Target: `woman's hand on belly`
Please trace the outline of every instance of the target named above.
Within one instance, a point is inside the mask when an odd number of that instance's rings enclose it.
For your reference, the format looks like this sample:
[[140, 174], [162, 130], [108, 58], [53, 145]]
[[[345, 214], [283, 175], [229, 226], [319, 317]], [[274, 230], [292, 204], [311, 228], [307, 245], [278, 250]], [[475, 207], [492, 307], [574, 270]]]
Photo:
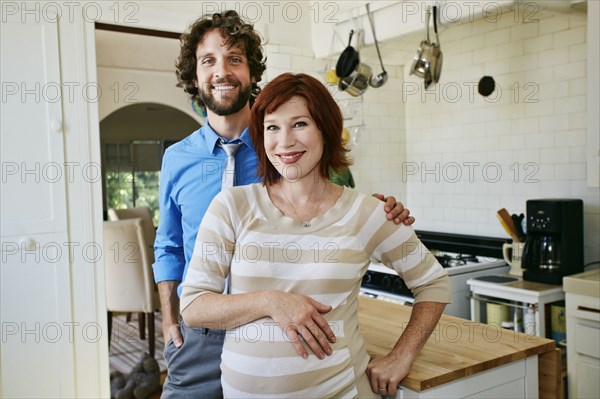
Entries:
[[308, 296], [271, 290], [267, 296], [270, 317], [276, 322], [283, 331], [285, 336], [292, 344], [300, 356], [307, 359], [308, 353], [302, 342], [303, 340], [318, 358], [322, 359], [333, 353], [330, 343], [336, 342], [336, 338], [326, 319], [321, 315], [331, 311], [332, 307], [316, 301]]

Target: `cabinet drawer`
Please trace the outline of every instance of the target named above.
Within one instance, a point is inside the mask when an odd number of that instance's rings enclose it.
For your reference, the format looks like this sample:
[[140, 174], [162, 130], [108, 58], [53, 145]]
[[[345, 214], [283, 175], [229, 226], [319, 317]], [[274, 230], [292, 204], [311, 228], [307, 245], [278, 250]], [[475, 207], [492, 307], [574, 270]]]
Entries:
[[576, 365], [577, 385], [577, 398], [598, 398], [600, 393], [600, 381], [597, 376], [600, 375], [600, 367], [597, 365], [592, 365], [579, 360]]
[[600, 325], [592, 326], [583, 323], [578, 320], [576, 324], [575, 337], [575, 348], [578, 353], [595, 358], [600, 358]]

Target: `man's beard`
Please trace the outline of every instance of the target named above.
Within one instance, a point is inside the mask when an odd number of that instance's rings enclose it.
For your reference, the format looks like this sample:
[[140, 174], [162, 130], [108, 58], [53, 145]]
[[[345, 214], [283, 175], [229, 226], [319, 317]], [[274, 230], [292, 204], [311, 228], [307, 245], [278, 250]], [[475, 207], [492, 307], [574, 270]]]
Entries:
[[[199, 96], [201, 100], [209, 110], [220, 116], [232, 115], [243, 109], [248, 103], [252, 93], [252, 84], [242, 85], [238, 82], [234, 84], [239, 84], [240, 90], [235, 98], [215, 98], [212, 93], [212, 84], [203, 84], [199, 90]], [[220, 83], [230, 83], [228, 82], [217, 82]]]

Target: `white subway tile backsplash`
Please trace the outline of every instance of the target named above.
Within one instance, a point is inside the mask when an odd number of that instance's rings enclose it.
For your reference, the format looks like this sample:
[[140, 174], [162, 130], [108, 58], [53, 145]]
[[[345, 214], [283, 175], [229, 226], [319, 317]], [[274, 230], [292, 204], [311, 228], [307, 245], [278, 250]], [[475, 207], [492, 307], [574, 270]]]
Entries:
[[533, 176], [525, 182], [517, 185], [515, 190], [515, 194], [525, 203], [526, 200], [532, 198], [539, 198], [542, 196], [541, 191], [541, 184], [539, 181], [535, 181], [536, 177], [537, 176]]
[[524, 43], [524, 54], [538, 53], [541, 51], [551, 50], [554, 46], [553, 39], [553, 35], [549, 34], [545, 34], [547, 35], [542, 35], [534, 37], [527, 39]]
[[[565, 49], [553, 48], [552, 49], [539, 52], [539, 65], [543, 67], [544, 66], [549, 66], [560, 65], [565, 62]], [[568, 54], [567, 57], [568, 60]]]
[[452, 29], [448, 29], [444, 31], [442, 37], [444, 41], [448, 41], [449, 43], [453, 43], [459, 41], [472, 35], [472, 28], [473, 24], [467, 23], [463, 23], [461, 24], [455, 25]]
[[550, 148], [555, 148], [554, 136], [550, 133], [544, 132], [542, 133], [531, 133], [526, 135], [525, 140], [525, 147], [529, 149], [537, 148], [541, 149]]
[[570, 62], [574, 62], [583, 60], [587, 59], [587, 43], [582, 43], [577, 45], [569, 46], [569, 50], [568, 61]]
[[537, 91], [536, 96], [537, 98], [546, 100], [547, 99], [563, 97], [567, 97], [569, 94], [569, 81], [565, 80], [557, 80], [545, 83], [541, 83], [538, 85], [531, 86]]
[[527, 39], [532, 38], [537, 36], [539, 32], [538, 31], [539, 23], [521, 23], [510, 28], [510, 38], [511, 42], [514, 42]]
[[551, 198], [555, 198], [561, 195], [564, 191], [566, 181], [560, 180], [554, 180], [552, 181], [546, 181], [540, 182], [540, 195], [544, 197]]
[[[561, 132], [555, 132], [555, 138], [556, 142], [563, 146], [571, 148], [571, 147], [580, 148], [585, 147], [587, 140], [587, 131], [584, 127], [583, 129], [572, 129], [567, 131]], [[584, 160], [586, 158], [582, 156], [578, 161]], [[572, 161], [574, 159], [570, 158]]]
[[526, 184], [538, 184], [541, 182], [555, 179], [554, 170], [554, 164], [550, 163], [532, 162], [527, 162], [519, 166], [518, 171], [519, 171], [518, 178], [519, 182], [522, 182]]
[[566, 113], [579, 112], [586, 111], [586, 96], [581, 95], [577, 96], [573, 96], [554, 99], [554, 105], [555, 107], [554, 112], [559, 113]]
[[535, 133], [539, 132], [539, 126], [540, 126], [538, 117], [524, 117], [526, 118], [513, 119], [511, 122], [511, 133], [514, 134]]
[[[495, 30], [484, 34], [484, 46], [488, 48], [492, 47], [492, 48], [502, 44], [509, 43], [510, 41], [510, 28], [499, 30]], [[481, 25], [486, 25], [484, 24], [478, 24]], [[489, 25], [491, 24], [486, 24]]]
[[[483, 65], [486, 71], [486, 74], [491, 76], [495, 78], [496, 76], [500, 75], [504, 75], [509, 73], [509, 64], [505, 60], [501, 60], [497, 58], [492, 60], [486, 61]], [[498, 51], [496, 48], [496, 54]]]
[[267, 70], [274, 68], [283, 69], [286, 73], [290, 70], [292, 66], [291, 61], [292, 57], [290, 54], [286, 54], [273, 52], [269, 52], [267, 55], [269, 67]]
[[539, 32], [541, 36], [545, 34], [568, 30], [569, 26], [569, 18], [562, 18], [553, 18], [549, 19], [541, 20], [539, 24]]
[[544, 132], [547, 131], [552, 131], [557, 130], [561, 131], [566, 130], [570, 128], [569, 115], [567, 114], [554, 114], [556, 115], [542, 116], [540, 118], [540, 131]]
[[466, 214], [465, 209], [459, 208], [445, 208], [444, 211], [444, 220], [446, 221], [450, 221], [459, 222], [464, 221], [466, 217], [465, 212]]
[[571, 147], [567, 149], [569, 150], [569, 155], [571, 162], [571, 163], [575, 163], [579, 162], [584, 159], [586, 159], [587, 153], [587, 148], [585, 147]]
[[[304, 55], [303, 52], [304, 49], [302, 47], [298, 47], [279, 44], [280, 45], [276, 45], [277, 47], [277, 53], [285, 54], [290, 55]], [[312, 50], [308, 49], [310, 52], [310, 57], [313, 57]]]
[[558, 180], [565, 180], [582, 179], [582, 177], [585, 177], [586, 171], [586, 167], [585, 163], [573, 163], [571, 164], [563, 164], [554, 166], [555, 170], [555, 178]]
[[554, 44], [556, 48], [574, 45], [578, 44], [585, 43], [586, 39], [586, 27], [584, 26], [575, 28], [564, 31], [554, 33]]
[[542, 164], [566, 164], [570, 162], [568, 149], [565, 147], [559, 147], [561, 148], [556, 148], [542, 149], [541, 152], [540, 160]]
[[[580, 198], [584, 200], [584, 212], [587, 213], [591, 211], [595, 206], [597, 210], [598, 196], [597, 191], [594, 195], [587, 186], [585, 178], [584, 179], [570, 180], [563, 183], [570, 185], [570, 191], [568, 196], [574, 198]], [[584, 216], [585, 220], [584, 224], [584, 228], [590, 218]], [[596, 234], [598, 234], [598, 230], [596, 230]], [[587, 239], [586, 244], [587, 246]]]
[[537, 92], [536, 84], [532, 84], [526, 88], [528, 89], [522, 91], [521, 100], [519, 100], [523, 102], [525, 114], [528, 116], [541, 116], [550, 115], [555, 112], [554, 108], [556, 103], [559, 99], [539, 99]]
[[[319, 68], [314, 58], [310, 57], [303, 56], [297, 55], [292, 55], [290, 63], [291, 65], [291, 69], [298, 72], [303, 71], [313, 71], [321, 69], [324, 69], [324, 67]], [[321, 75], [322, 76], [325, 74]]]
[[[476, 58], [478, 63], [484, 63], [484, 64], [490, 61], [495, 61], [497, 58], [497, 50], [496, 46], [487, 46], [485, 47], [477, 50]], [[486, 68], [486, 72], [490, 70]]]
[[498, 58], [503, 59], [510, 58], [523, 55], [524, 51], [524, 45], [522, 41], [517, 42], [512, 42], [498, 46], [497, 50]]
[[568, 93], [570, 96], [579, 95], [586, 95], [587, 93], [587, 79], [585, 78], [580, 78], [576, 79], [572, 79], [568, 81]]
[[580, 78], [586, 78], [586, 60], [579, 60], [571, 63], [558, 65], [554, 66], [554, 75], [556, 80], [560, 79], [562, 80]]

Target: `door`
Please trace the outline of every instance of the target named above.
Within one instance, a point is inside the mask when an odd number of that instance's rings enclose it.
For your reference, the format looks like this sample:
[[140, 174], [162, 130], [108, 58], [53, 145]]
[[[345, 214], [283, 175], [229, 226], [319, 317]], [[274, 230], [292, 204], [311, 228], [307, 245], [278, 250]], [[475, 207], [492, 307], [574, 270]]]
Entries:
[[47, 13], [43, 19], [27, 18], [23, 21], [17, 12], [11, 21], [11, 15], [3, 15], [1, 27], [2, 93], [1, 112], [1, 155], [2, 159], [1, 224], [0, 314], [2, 329], [0, 364], [0, 397], [73, 397], [75, 392], [73, 341], [82, 327], [72, 322], [69, 259], [66, 207], [66, 174], [62, 125], [62, 107], [63, 85], [61, 81], [59, 44], [57, 20]]

